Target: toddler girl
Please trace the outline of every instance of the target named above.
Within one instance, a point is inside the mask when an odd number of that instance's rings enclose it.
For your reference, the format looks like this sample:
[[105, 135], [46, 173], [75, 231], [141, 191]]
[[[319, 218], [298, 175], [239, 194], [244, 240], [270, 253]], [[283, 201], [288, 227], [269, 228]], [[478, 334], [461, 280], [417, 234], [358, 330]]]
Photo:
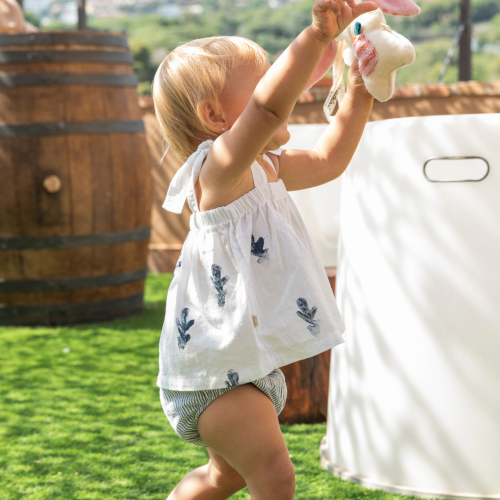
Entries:
[[163, 208], [179, 214], [187, 198], [192, 213], [188, 234], [168, 292], [166, 315], [160, 342], [160, 370], [158, 381], [163, 409], [174, 430], [183, 440], [208, 448], [209, 463], [189, 473], [170, 494], [168, 500], [225, 500], [247, 484], [252, 500], [288, 500], [294, 497], [295, 484], [294, 471], [277, 419], [286, 401], [286, 385], [279, 367], [323, 352], [342, 342], [343, 324], [324, 269], [303, 222], [287, 191], [314, 187], [339, 177], [349, 164], [360, 139], [373, 103], [355, 64], [350, 68], [347, 93], [337, 114], [312, 151], [281, 150], [289, 138], [287, 120], [329, 43], [361, 14], [376, 8], [372, 3], [355, 4], [354, 0], [316, 0], [313, 9], [313, 20], [271, 67], [266, 52], [253, 42], [240, 37], [216, 37], [193, 41], [177, 47], [165, 58], [154, 79], [153, 94], [157, 118], [169, 145], [186, 161], [171, 182]]

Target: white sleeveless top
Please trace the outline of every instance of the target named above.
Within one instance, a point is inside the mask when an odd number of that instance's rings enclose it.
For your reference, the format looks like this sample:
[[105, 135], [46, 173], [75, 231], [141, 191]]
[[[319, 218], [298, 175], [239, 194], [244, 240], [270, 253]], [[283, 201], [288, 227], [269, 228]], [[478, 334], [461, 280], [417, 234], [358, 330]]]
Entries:
[[228, 205], [200, 213], [194, 189], [203, 161], [214, 141], [202, 142], [173, 178], [163, 208], [180, 214], [186, 198], [193, 213], [190, 220], [190, 230], [182, 249], [167, 296], [166, 314], [160, 341], [158, 386], [164, 389], [187, 391], [223, 388], [250, 382], [268, 374], [274, 369], [320, 353], [343, 342], [344, 325], [337, 307], [326, 273], [301, 217], [282, 181], [268, 183], [264, 169], [255, 161], [251, 167], [255, 188]]

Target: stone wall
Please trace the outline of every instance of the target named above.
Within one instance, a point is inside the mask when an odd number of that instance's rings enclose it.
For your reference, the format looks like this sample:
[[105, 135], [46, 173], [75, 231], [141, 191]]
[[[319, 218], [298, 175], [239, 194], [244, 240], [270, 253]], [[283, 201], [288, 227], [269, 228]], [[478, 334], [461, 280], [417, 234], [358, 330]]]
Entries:
[[[500, 82], [484, 83], [470, 81], [451, 84], [418, 84], [406, 86], [397, 86], [391, 100], [382, 103], [375, 100], [369, 121], [412, 116], [422, 116], [456, 114], [500, 113]], [[315, 86], [301, 95], [288, 122], [292, 124], [309, 123], [327, 123], [322, 108], [331, 86], [331, 79], [324, 78]]]

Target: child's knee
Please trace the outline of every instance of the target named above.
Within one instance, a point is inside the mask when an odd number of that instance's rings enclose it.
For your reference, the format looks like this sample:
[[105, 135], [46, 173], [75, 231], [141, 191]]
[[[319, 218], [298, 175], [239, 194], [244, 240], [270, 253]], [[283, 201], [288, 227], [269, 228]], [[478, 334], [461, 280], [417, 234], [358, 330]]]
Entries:
[[232, 490], [237, 491], [245, 487], [246, 485], [244, 478], [233, 468], [227, 464], [218, 463], [211, 459], [209, 462], [208, 467], [210, 481], [217, 487], [223, 490]]
[[259, 498], [263, 494], [265, 498], [272, 498], [275, 500], [293, 500], [296, 486], [295, 479], [295, 471], [293, 466], [287, 455], [286, 457], [282, 456], [277, 457], [273, 462], [268, 463], [255, 474], [249, 488], [252, 498]]

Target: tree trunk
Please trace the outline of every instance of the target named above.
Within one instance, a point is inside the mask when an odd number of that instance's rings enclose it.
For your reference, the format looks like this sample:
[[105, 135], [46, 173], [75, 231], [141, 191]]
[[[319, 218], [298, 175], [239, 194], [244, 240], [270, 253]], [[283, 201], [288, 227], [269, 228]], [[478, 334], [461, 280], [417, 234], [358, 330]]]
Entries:
[[459, 43], [459, 81], [468, 81], [472, 79], [471, 72], [471, 15], [470, 0], [460, 0], [460, 23], [465, 27]]

